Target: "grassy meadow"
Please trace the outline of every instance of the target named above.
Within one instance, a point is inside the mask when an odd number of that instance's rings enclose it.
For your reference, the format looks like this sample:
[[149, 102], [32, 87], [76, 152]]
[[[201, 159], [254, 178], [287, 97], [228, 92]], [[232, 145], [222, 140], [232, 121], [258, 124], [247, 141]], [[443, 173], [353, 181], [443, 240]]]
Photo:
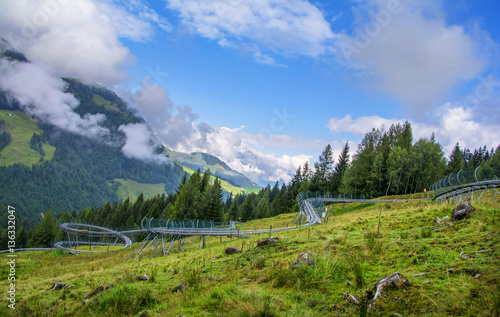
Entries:
[[[40, 162], [41, 155], [36, 151], [30, 148], [30, 140], [34, 133], [43, 134], [42, 130], [38, 128], [36, 123], [29, 118], [26, 114], [18, 110], [0, 110], [0, 120], [5, 121], [6, 127], [11, 134], [11, 142], [1, 151], [0, 158], [0, 166], [18, 163], [24, 164], [29, 166]], [[50, 161], [54, 154], [56, 148], [45, 142], [42, 146], [45, 154], [44, 160]], [[13, 114], [13, 117], [8, 116], [9, 113]]]
[[[9, 309], [5, 298], [0, 308], [1, 316], [138, 316], [145, 311], [151, 316], [399, 316], [498, 316], [500, 312], [500, 194], [494, 197], [483, 197], [472, 217], [456, 222], [435, 223], [434, 219], [450, 215], [454, 205], [440, 205], [431, 201], [417, 200], [349, 208], [349, 212], [342, 212], [342, 205], [335, 205], [336, 214], [325, 223], [304, 229], [296, 229], [280, 233], [278, 243], [257, 247], [256, 242], [270, 235], [254, 236], [248, 239], [208, 238], [206, 248], [200, 250], [187, 241], [185, 252], [161, 256], [151, 246], [138, 260], [126, 259], [133, 249], [101, 254], [64, 255], [45, 252], [31, 252], [19, 253], [16, 262], [16, 310]], [[367, 291], [373, 288], [376, 281], [398, 271], [410, 284], [404, 287], [386, 289], [374, 304], [374, 309], [368, 310]], [[242, 224], [243, 229], [279, 227], [287, 224], [295, 215], [288, 214]], [[291, 268], [299, 254], [305, 251], [313, 252], [314, 264]], [[0, 288], [5, 292], [9, 289], [7, 255], [3, 255]], [[62, 281], [75, 288], [47, 292], [54, 282]], [[358, 305], [342, 298], [345, 291], [354, 296], [362, 303]], [[242, 252], [230, 255], [223, 254], [228, 246], [238, 247]], [[188, 288], [181, 292], [174, 292], [173, 288], [182, 283]], [[149, 281], [140, 281], [137, 277], [145, 274], [149, 276]], [[200, 239], [193, 239], [193, 243], [200, 246]]]
[[145, 199], [153, 198], [159, 194], [167, 194], [165, 191], [165, 183], [151, 184], [146, 184], [137, 182], [132, 180], [115, 178], [114, 181], [120, 183], [117, 192], [118, 197], [120, 200], [124, 200], [128, 198], [132, 201], [136, 201], [139, 195], [143, 193]]

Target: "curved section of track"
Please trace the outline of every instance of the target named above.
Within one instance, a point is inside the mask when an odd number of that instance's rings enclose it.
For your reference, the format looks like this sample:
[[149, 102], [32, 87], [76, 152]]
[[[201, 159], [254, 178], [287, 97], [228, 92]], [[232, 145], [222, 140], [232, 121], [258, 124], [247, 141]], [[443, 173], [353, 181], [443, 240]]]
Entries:
[[[61, 231], [62, 231], [69, 235], [70, 234], [89, 237], [89, 241], [92, 238], [112, 238], [123, 240], [119, 243], [115, 242], [111, 244], [115, 246], [119, 245], [123, 247], [111, 250], [112, 251], [122, 250], [131, 246], [132, 242], [125, 232], [115, 231], [107, 228], [94, 225], [75, 223], [64, 223], [59, 226]], [[54, 244], [55, 248], [72, 253], [89, 252], [87, 253], [98, 252], [105, 252], [109, 251], [88, 250], [78, 249], [79, 246], [102, 245], [112, 245], [109, 243], [85, 241], [78, 241], [74, 242], [70, 241], [61, 241]], [[144, 231], [142, 230], [133, 230], [136, 231]]]
[[465, 171], [461, 170], [457, 173], [452, 173], [430, 186], [430, 190], [434, 193], [434, 200], [441, 201], [458, 198], [459, 202], [463, 199], [472, 198], [475, 191], [484, 191], [488, 189], [494, 190], [498, 192], [497, 189], [500, 185], [500, 166], [483, 168], [479, 166], [474, 170]]

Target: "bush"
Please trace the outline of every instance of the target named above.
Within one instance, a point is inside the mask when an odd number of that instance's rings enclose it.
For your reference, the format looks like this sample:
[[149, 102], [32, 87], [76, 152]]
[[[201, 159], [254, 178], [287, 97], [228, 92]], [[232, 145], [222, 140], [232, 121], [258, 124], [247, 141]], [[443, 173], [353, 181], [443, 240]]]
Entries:
[[374, 254], [381, 254], [382, 252], [383, 247], [383, 243], [381, 240], [377, 239], [377, 233], [373, 232], [369, 232], [365, 234], [365, 237], [369, 251], [373, 253]]
[[202, 276], [201, 271], [195, 268], [186, 270], [184, 276], [187, 284], [188, 284], [191, 286], [193, 286], [201, 283], [202, 281]]

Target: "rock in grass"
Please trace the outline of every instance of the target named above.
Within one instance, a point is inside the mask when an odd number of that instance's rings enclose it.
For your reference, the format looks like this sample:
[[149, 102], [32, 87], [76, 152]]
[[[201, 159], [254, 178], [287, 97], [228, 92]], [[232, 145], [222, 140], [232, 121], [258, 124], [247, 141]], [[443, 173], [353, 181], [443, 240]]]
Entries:
[[184, 284], [180, 284], [176, 286], [173, 289], [174, 292], [182, 292], [187, 289], [187, 286]]
[[309, 259], [310, 257], [314, 257], [318, 256], [314, 253], [310, 251], [306, 251], [301, 253], [297, 256], [297, 260], [295, 261], [300, 261]]
[[237, 247], [229, 247], [225, 249], [225, 254], [234, 254], [240, 251], [239, 250]]
[[279, 239], [278, 237], [268, 237], [270, 238], [266, 238], [258, 242], [257, 243], [257, 247], [261, 247], [262, 246], [276, 243]]
[[145, 274], [143, 275], [138, 277], [138, 280], [144, 281], [149, 280], [149, 277]]
[[453, 221], [457, 221], [465, 218], [471, 216], [475, 209], [469, 202], [465, 202], [461, 204], [460, 204], [454, 208], [451, 217]]
[[296, 262], [292, 264], [291, 268], [293, 269], [297, 269], [298, 268], [302, 265], [315, 265], [316, 263], [315, 259], [305, 259], [307, 260], [296, 261]]
[[149, 315], [147, 311], [148, 310], [146, 310], [142, 312], [139, 317], [148, 317]]

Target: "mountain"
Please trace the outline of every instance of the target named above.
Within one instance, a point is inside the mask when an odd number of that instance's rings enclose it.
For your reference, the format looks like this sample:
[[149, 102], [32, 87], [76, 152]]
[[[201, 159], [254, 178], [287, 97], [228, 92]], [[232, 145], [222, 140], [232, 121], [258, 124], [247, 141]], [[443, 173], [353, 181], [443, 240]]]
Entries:
[[[126, 103], [112, 91], [100, 86], [87, 85], [74, 78], [63, 78], [64, 98], [68, 99], [69, 93], [77, 99], [77, 104], [60, 118], [61, 113], [49, 112], [41, 113], [31, 105], [24, 105], [18, 102], [20, 98], [9, 91], [0, 89], [0, 203], [15, 206], [20, 215], [36, 220], [49, 209], [56, 213], [100, 206], [106, 203], [123, 200], [127, 197], [134, 199], [142, 192], [147, 197], [174, 192], [178, 188], [183, 176], [191, 168], [204, 170], [209, 167], [214, 174], [225, 180], [222, 184], [226, 191], [240, 192], [246, 188], [258, 187], [241, 174], [232, 170], [222, 161], [206, 153], [184, 154], [168, 150], [156, 139], [144, 120], [136, 113], [127, 107]], [[31, 65], [21, 53], [7, 50], [1, 53], [0, 60], [3, 69], [7, 66]], [[147, 140], [134, 140], [140, 134], [131, 128], [147, 131]], [[70, 120], [78, 122], [75, 126], [64, 125], [55, 120]], [[6, 76], [3, 71], [0, 76]]]
[[216, 176], [225, 181], [235, 186], [250, 189], [258, 189], [262, 187], [260, 186], [250, 180], [243, 174], [232, 169], [224, 162], [212, 155], [200, 152], [194, 152], [190, 154], [167, 150], [168, 155], [183, 165], [188, 167], [193, 170], [200, 169], [201, 172], [210, 169], [213, 176]]

